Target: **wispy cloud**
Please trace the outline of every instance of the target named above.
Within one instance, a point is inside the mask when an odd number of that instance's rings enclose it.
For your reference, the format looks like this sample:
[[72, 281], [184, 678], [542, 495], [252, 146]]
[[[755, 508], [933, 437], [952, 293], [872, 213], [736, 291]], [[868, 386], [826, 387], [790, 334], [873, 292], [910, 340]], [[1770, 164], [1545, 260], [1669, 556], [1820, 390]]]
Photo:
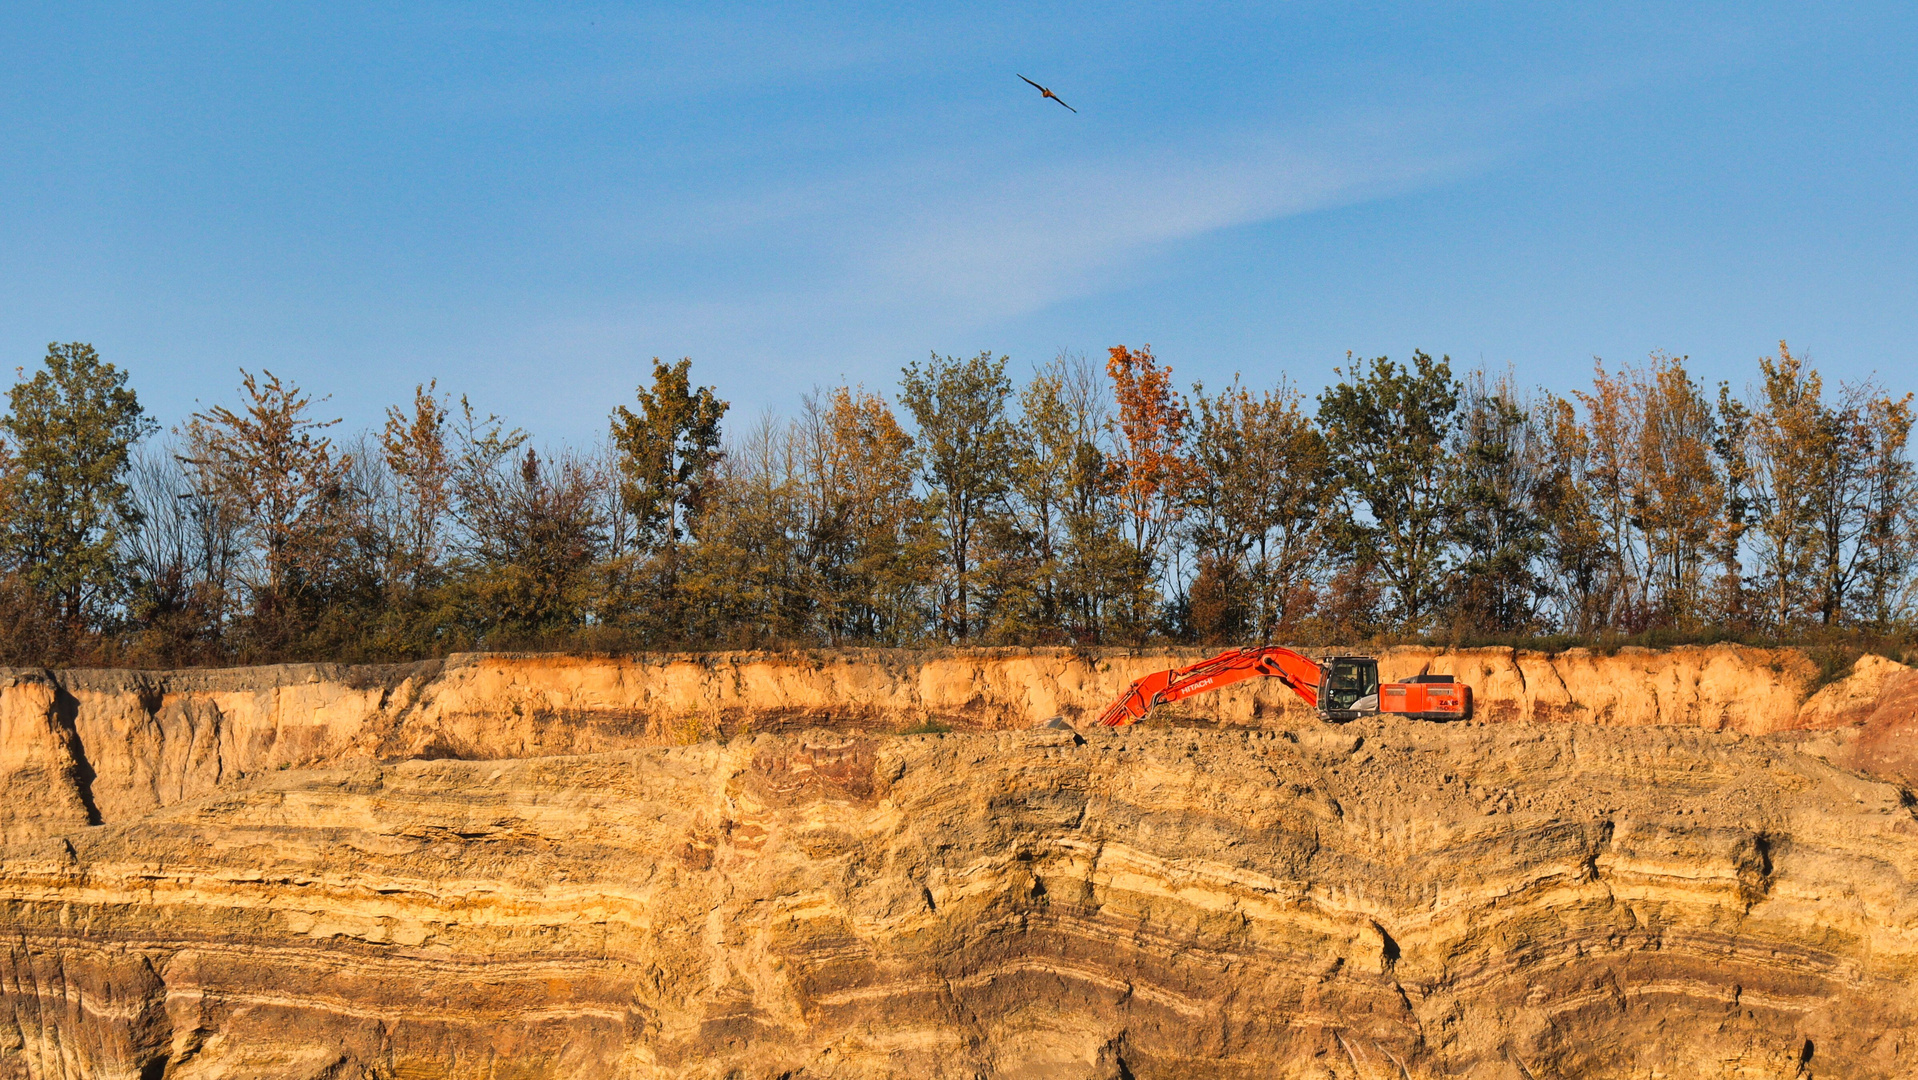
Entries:
[[[1066, 162], [993, 160], [988, 156], [905, 154], [820, 181], [803, 181], [705, 200], [697, 208], [612, 225], [607, 231], [640, 248], [655, 247], [704, 264], [697, 281], [683, 280], [674, 299], [648, 304], [648, 316], [749, 337], [759, 328], [822, 329], [849, 344], [866, 336], [852, 328], [877, 322], [912, 326], [920, 336], [988, 325], [1161, 274], [1181, 246], [1218, 232], [1392, 195], [1446, 181], [1483, 165], [1488, 156], [1470, 140], [1443, 142], [1425, 137], [1431, 125], [1354, 123], [1328, 135], [1193, 137], [1181, 144], [1086, 153]], [[766, 272], [767, 255], [776, 252], [777, 271]]]
[[1154, 257], [1184, 242], [1225, 230], [1404, 191], [1470, 167], [1471, 158], [1378, 147], [1339, 151], [1301, 147], [1274, 139], [1197, 152], [1173, 152], [1044, 168], [968, 191], [893, 206], [891, 219], [876, 223], [858, 246], [841, 287], [844, 297], [887, 307], [902, 302], [943, 309], [971, 320], [990, 321], [1022, 315], [1149, 273]]
[[[967, 158], [903, 155], [849, 175], [714, 198], [699, 208], [629, 225], [626, 242], [690, 253], [729, 249], [694, 280], [621, 311], [581, 312], [548, 325], [543, 335], [573, 355], [629, 355], [636, 351], [690, 351], [754, 369], [752, 385], [733, 387], [745, 403], [779, 405], [800, 389], [839, 378], [889, 382], [899, 361], [932, 344], [990, 336], [995, 326], [1083, 297], [1175, 272], [1181, 247], [1226, 230], [1414, 190], [1480, 167], [1485, 156], [1423, 138], [1429, 127], [1371, 126], [1354, 122], [1327, 136], [1203, 138], [1121, 154], [1087, 153], [1070, 162], [952, 168]], [[765, 255], [774, 246], [783, 253], [779, 273], [764, 274]]]

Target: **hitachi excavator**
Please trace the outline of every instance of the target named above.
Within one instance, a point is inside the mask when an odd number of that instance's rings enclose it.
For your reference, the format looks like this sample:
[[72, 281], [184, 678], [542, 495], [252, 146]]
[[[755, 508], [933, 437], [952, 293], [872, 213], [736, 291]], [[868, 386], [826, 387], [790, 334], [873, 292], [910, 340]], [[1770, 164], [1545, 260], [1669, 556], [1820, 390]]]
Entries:
[[1275, 677], [1296, 692], [1327, 721], [1343, 721], [1380, 713], [1432, 720], [1466, 719], [1471, 715], [1471, 689], [1448, 675], [1418, 675], [1405, 682], [1379, 685], [1377, 659], [1363, 656], [1332, 656], [1317, 661], [1284, 647], [1237, 648], [1185, 667], [1158, 672], [1137, 679], [1099, 718], [1102, 725], [1116, 727], [1143, 720], [1153, 708], [1255, 677]]

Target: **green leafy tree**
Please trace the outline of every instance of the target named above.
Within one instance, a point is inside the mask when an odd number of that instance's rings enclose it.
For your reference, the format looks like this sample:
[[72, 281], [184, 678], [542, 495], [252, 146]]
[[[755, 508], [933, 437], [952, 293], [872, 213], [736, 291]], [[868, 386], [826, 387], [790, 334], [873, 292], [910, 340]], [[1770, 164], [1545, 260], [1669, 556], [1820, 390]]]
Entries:
[[1705, 571], [1712, 555], [1711, 540], [1720, 529], [1725, 502], [1723, 474], [1712, 449], [1717, 436], [1717, 417], [1709, 401], [1684, 368], [1684, 358], [1655, 354], [1640, 390], [1642, 405], [1634, 466], [1633, 507], [1646, 542], [1647, 562], [1658, 618], [1667, 624], [1692, 630], [1707, 616]]
[[1302, 395], [1288, 383], [1255, 395], [1235, 380], [1215, 396], [1195, 384], [1193, 402], [1196, 424], [1187, 491], [1189, 534], [1202, 564], [1191, 601], [1191, 618], [1203, 637], [1235, 638], [1239, 623], [1265, 641], [1300, 618], [1323, 547], [1323, 510], [1329, 497], [1325, 441], [1301, 407]]
[[1508, 377], [1492, 382], [1481, 370], [1466, 378], [1453, 451], [1457, 480], [1458, 511], [1453, 532], [1461, 547], [1462, 563], [1454, 575], [1456, 615], [1461, 628], [1479, 632], [1530, 632], [1538, 629], [1537, 606], [1543, 588], [1536, 563], [1545, 546], [1545, 534], [1536, 506], [1541, 480], [1542, 453], [1530, 412], [1518, 398]]
[[412, 410], [390, 407], [379, 440], [381, 455], [394, 487], [389, 525], [391, 565], [389, 578], [416, 591], [426, 586], [442, 559], [444, 542], [443, 525], [451, 507], [454, 463], [446, 440], [449, 410], [436, 392], [436, 382], [416, 386]]
[[181, 458], [191, 471], [196, 496], [220, 502], [222, 515], [238, 523], [251, 558], [244, 578], [254, 600], [253, 628], [258, 645], [269, 653], [282, 649], [301, 628], [303, 617], [353, 530], [346, 517], [352, 506], [347, 474], [352, 462], [324, 433], [341, 421], [311, 416], [316, 401], [297, 386], [268, 371], [260, 378], [242, 370], [242, 405], [238, 412], [223, 405], [192, 415], [185, 429], [186, 451]]
[[1063, 536], [1063, 503], [1069, 445], [1069, 425], [1059, 375], [1049, 368], [1037, 371], [1018, 393], [1021, 417], [1016, 425], [1008, 489], [1008, 513], [990, 518], [985, 545], [988, 554], [981, 573], [990, 621], [984, 636], [993, 641], [1016, 643], [1060, 640], [1059, 559]]
[[1727, 486], [1723, 462], [1714, 448], [1722, 443], [1716, 411], [1684, 367], [1685, 358], [1654, 352], [1645, 368], [1628, 365], [1613, 375], [1597, 364], [1591, 393], [1574, 393], [1587, 410], [1587, 473], [1596, 514], [1602, 521], [1620, 597], [1608, 625], [1631, 631], [1658, 625], [1694, 629], [1712, 615], [1706, 571], [1726, 530]]
[[156, 427], [145, 415], [123, 372], [100, 359], [90, 344], [50, 344], [42, 371], [15, 384], [8, 393], [10, 410], [0, 421], [8, 453], [3, 540], [8, 561], [30, 587], [50, 600], [59, 619], [72, 628], [98, 627], [124, 592], [127, 573], [122, 543], [140, 522], [127, 479], [132, 446]]
[[[1077, 600], [1074, 569], [1087, 564], [1087, 541], [1097, 536], [1097, 516], [1091, 512], [1117, 486], [1096, 446], [1105, 428], [1105, 380], [1082, 355], [1062, 352], [1021, 387], [1009, 492], [1010, 513], [993, 518], [987, 544], [990, 554], [985, 571], [992, 621], [989, 637], [1008, 643], [1057, 643], [1089, 637]], [[1115, 530], [1110, 537], [1115, 553], [1121, 544]]]
[[1113, 427], [1111, 378], [1081, 354], [1061, 353], [1037, 375], [1021, 394], [1022, 419], [1016, 434], [1022, 444], [1015, 455], [1013, 487], [1018, 522], [1003, 531], [1027, 545], [1019, 575], [997, 600], [995, 634], [1003, 640], [1060, 640], [1092, 644], [1134, 634], [1138, 598], [1151, 590], [1150, 560], [1124, 537], [1125, 505], [1120, 495], [1126, 472], [1100, 445]]
[[1826, 421], [1821, 378], [1780, 342], [1780, 355], [1759, 360], [1762, 378], [1758, 405], [1746, 430], [1743, 451], [1751, 472], [1754, 507], [1753, 550], [1771, 629], [1782, 630], [1804, 620], [1815, 607], [1816, 506], [1818, 485], [1830, 484], [1838, 446]]
[[1913, 567], [1918, 561], [1918, 479], [1906, 450], [1914, 420], [1912, 393], [1899, 398], [1877, 393], [1867, 398], [1860, 421], [1862, 493], [1859, 504], [1863, 524], [1858, 545], [1862, 550], [1859, 606], [1864, 620], [1881, 631], [1913, 616]]
[[794, 426], [767, 413], [738, 441], [730, 444], [715, 468], [708, 490], [698, 545], [692, 550], [685, 589], [697, 611], [697, 632], [703, 639], [738, 648], [804, 641], [810, 636], [810, 571], [802, 541], [805, 511]]
[[1723, 504], [1710, 541], [1719, 570], [1716, 586], [1707, 602], [1708, 614], [1723, 626], [1747, 631], [1759, 624], [1743, 563], [1747, 537], [1754, 520], [1755, 471], [1745, 450], [1753, 422], [1752, 408], [1733, 396], [1728, 383], [1720, 382], [1717, 406], [1717, 426], [1711, 450], [1720, 470]]
[[528, 446], [525, 432], [508, 428], [494, 415], [480, 420], [463, 398], [460, 421], [454, 429], [458, 450], [452, 472], [453, 509], [460, 526], [454, 587], [465, 639], [491, 644], [542, 643], [584, 626], [600, 595], [598, 571], [605, 553], [604, 478], [587, 462], [566, 455], [549, 462]]
[[1320, 395], [1318, 416], [1345, 507], [1339, 537], [1350, 564], [1372, 566], [1395, 620], [1403, 631], [1424, 630], [1448, 590], [1452, 559], [1448, 533], [1458, 513], [1457, 478], [1449, 443], [1458, 423], [1459, 383], [1452, 377], [1448, 357], [1435, 360], [1419, 350], [1408, 367], [1382, 357], [1334, 370], [1341, 380]]
[[1197, 572], [1186, 594], [1185, 620], [1191, 633], [1207, 643], [1240, 638], [1254, 618], [1246, 601], [1250, 590], [1243, 559], [1254, 543], [1250, 504], [1264, 483], [1253, 478], [1250, 462], [1254, 408], [1250, 395], [1235, 378], [1230, 388], [1209, 397], [1200, 383], [1193, 386], [1194, 435], [1186, 481], [1181, 492], [1186, 537], [1196, 552]]
[[1535, 506], [1544, 534], [1542, 566], [1556, 623], [1562, 629], [1582, 635], [1594, 635], [1609, 626], [1621, 592], [1605, 522], [1595, 508], [1598, 504], [1590, 474], [1592, 456], [1590, 434], [1573, 401], [1550, 394], [1537, 407], [1534, 419], [1542, 460]]
[[1876, 596], [1882, 592], [1880, 561], [1894, 549], [1885, 544], [1885, 492], [1896, 489], [1900, 471], [1908, 475], [1909, 463], [1902, 452], [1910, 427], [1909, 397], [1895, 401], [1869, 381], [1845, 386], [1834, 405], [1824, 410], [1819, 427], [1820, 445], [1827, 448], [1828, 485], [1812, 493], [1812, 518], [1815, 607], [1821, 623], [1831, 627], [1871, 620]]
[[618, 405], [611, 416], [611, 432], [624, 507], [635, 518], [643, 541], [671, 557], [694, 530], [712, 468], [721, 456], [721, 421], [729, 405], [715, 396], [713, 388], [691, 386], [689, 357], [668, 365], [654, 358], [653, 385], [636, 389], [638, 413]]
[[[618, 477], [618, 511], [612, 519], [615, 565], [611, 567], [609, 615], [621, 620], [636, 619], [654, 633], [675, 639], [687, 635], [689, 612], [680, 594], [684, 544], [695, 539], [715, 467], [722, 455], [720, 423], [729, 405], [708, 388], [691, 385], [689, 357], [668, 365], [654, 357], [652, 386], [636, 388], [638, 412], [618, 405], [610, 419], [614, 471]], [[632, 524], [630, 556], [627, 522]]]
[[956, 641], [970, 638], [973, 625], [974, 585], [973, 576], [987, 517], [1003, 513], [1015, 460], [1015, 432], [1005, 410], [1013, 389], [1005, 373], [1006, 358], [984, 352], [965, 360], [935, 355], [923, 366], [913, 362], [903, 369], [901, 400], [916, 421], [920, 463], [942, 531], [945, 560], [944, 601], [941, 606], [947, 631]]
[[904, 645], [926, 632], [926, 591], [942, 549], [930, 535], [926, 504], [914, 495], [914, 477], [920, 461], [913, 441], [882, 396], [842, 385], [823, 396], [809, 395], [797, 430], [804, 509], [803, 539], [815, 626], [830, 642], [859, 641]]

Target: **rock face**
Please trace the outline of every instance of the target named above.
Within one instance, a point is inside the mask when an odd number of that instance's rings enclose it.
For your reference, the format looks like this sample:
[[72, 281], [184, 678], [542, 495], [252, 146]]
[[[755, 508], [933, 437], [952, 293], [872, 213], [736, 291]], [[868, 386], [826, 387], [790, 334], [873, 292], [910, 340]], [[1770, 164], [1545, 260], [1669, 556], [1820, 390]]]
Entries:
[[884, 737], [818, 732], [669, 748], [511, 762], [427, 761], [283, 775], [245, 791], [6, 851], [0, 863], [0, 917], [7, 927], [0, 1075], [42, 1077], [1607, 1077], [1908, 1076], [1918, 1071], [1918, 820], [1901, 790], [1764, 743], [1689, 729], [1433, 725], [1379, 720], [1294, 733], [1141, 730]]
[[[1452, 669], [1479, 691], [1479, 723], [1446, 725], [1379, 719], [1326, 726], [1263, 686], [1239, 686], [1196, 712], [1116, 731], [1029, 726], [1050, 715], [1084, 718], [1133, 676], [1190, 656], [1016, 653], [750, 655], [623, 661], [478, 656], [410, 667], [166, 673], [12, 671], [0, 684], [0, 1079], [427, 1078], [1305, 1077], [1320, 1078], [1900, 1077], [1918, 1075], [1917, 671], [1870, 660], [1811, 695], [1815, 667], [1797, 653], [1721, 648], [1605, 655], [1397, 652], [1382, 659], [1386, 677]], [[889, 735], [926, 718], [954, 724], [953, 734]]]
[[[470, 654], [416, 665], [357, 667], [306, 665], [186, 672], [0, 670], [0, 795], [0, 842], [59, 834], [79, 824], [123, 821], [281, 769], [412, 758], [498, 759], [617, 750], [819, 725], [845, 730], [889, 731], [931, 720], [963, 730], [1013, 729], [1057, 714], [1078, 723], [1099, 714], [1134, 677], [1199, 658], [1199, 651], [1089, 653], [1061, 650], [854, 650], [790, 654], [732, 653], [605, 659]], [[1381, 657], [1381, 676], [1393, 680], [1428, 671], [1450, 672], [1473, 687], [1481, 721], [1693, 726], [1758, 734], [1817, 725], [1798, 716], [1816, 668], [1799, 652], [1724, 646], [1658, 651], [1629, 648], [1607, 656], [1579, 649], [1552, 655], [1497, 649], [1454, 651], [1395, 649]], [[1278, 730], [1317, 724], [1313, 711], [1275, 680], [1254, 680], [1165, 711], [1167, 716]]]

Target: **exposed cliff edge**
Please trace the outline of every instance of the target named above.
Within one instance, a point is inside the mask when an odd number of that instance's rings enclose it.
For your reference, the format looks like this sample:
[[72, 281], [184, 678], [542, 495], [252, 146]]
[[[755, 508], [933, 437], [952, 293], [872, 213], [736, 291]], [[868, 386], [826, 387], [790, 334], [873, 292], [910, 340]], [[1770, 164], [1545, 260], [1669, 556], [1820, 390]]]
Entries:
[[[1918, 673], [1871, 656], [1822, 689], [1802, 653], [1721, 647], [1617, 654], [1395, 651], [1381, 661], [1386, 678], [1450, 669], [1476, 688], [1480, 723], [1443, 725], [1382, 719], [1324, 726], [1269, 682], [1194, 701], [1196, 725], [1104, 731], [1025, 730], [1036, 718], [1093, 714], [1130, 678], [1189, 655], [1026, 651], [733, 654], [607, 660], [485, 655], [393, 668], [288, 667], [173, 673], [7, 671], [0, 682], [0, 1078], [423, 1078], [1126, 1077], [1869, 1077], [1918, 1075]], [[956, 726], [952, 736], [888, 734], [929, 718]]]
[[[80, 824], [123, 821], [273, 770], [416, 758], [496, 759], [617, 750], [811, 726], [878, 731], [934, 720], [965, 730], [1023, 727], [1055, 714], [1075, 721], [1098, 713], [1134, 676], [1194, 659], [1199, 652], [1083, 652], [1065, 649], [682, 654], [613, 659], [475, 654], [404, 666], [299, 665], [183, 672], [0, 670], [0, 841], [57, 834]], [[1805, 700], [1817, 670], [1800, 651], [1721, 647], [1546, 654], [1501, 650], [1394, 649], [1381, 657], [1381, 675], [1391, 680], [1430, 670], [1451, 672], [1474, 687], [1481, 721], [1680, 725], [1758, 734], [1809, 728], [1860, 730], [1882, 686], [1830, 709], [1822, 699]], [[1316, 722], [1307, 708], [1276, 681], [1244, 683], [1167, 714], [1205, 717], [1225, 725], [1287, 728]], [[1889, 749], [1874, 758], [1902, 768]]]

